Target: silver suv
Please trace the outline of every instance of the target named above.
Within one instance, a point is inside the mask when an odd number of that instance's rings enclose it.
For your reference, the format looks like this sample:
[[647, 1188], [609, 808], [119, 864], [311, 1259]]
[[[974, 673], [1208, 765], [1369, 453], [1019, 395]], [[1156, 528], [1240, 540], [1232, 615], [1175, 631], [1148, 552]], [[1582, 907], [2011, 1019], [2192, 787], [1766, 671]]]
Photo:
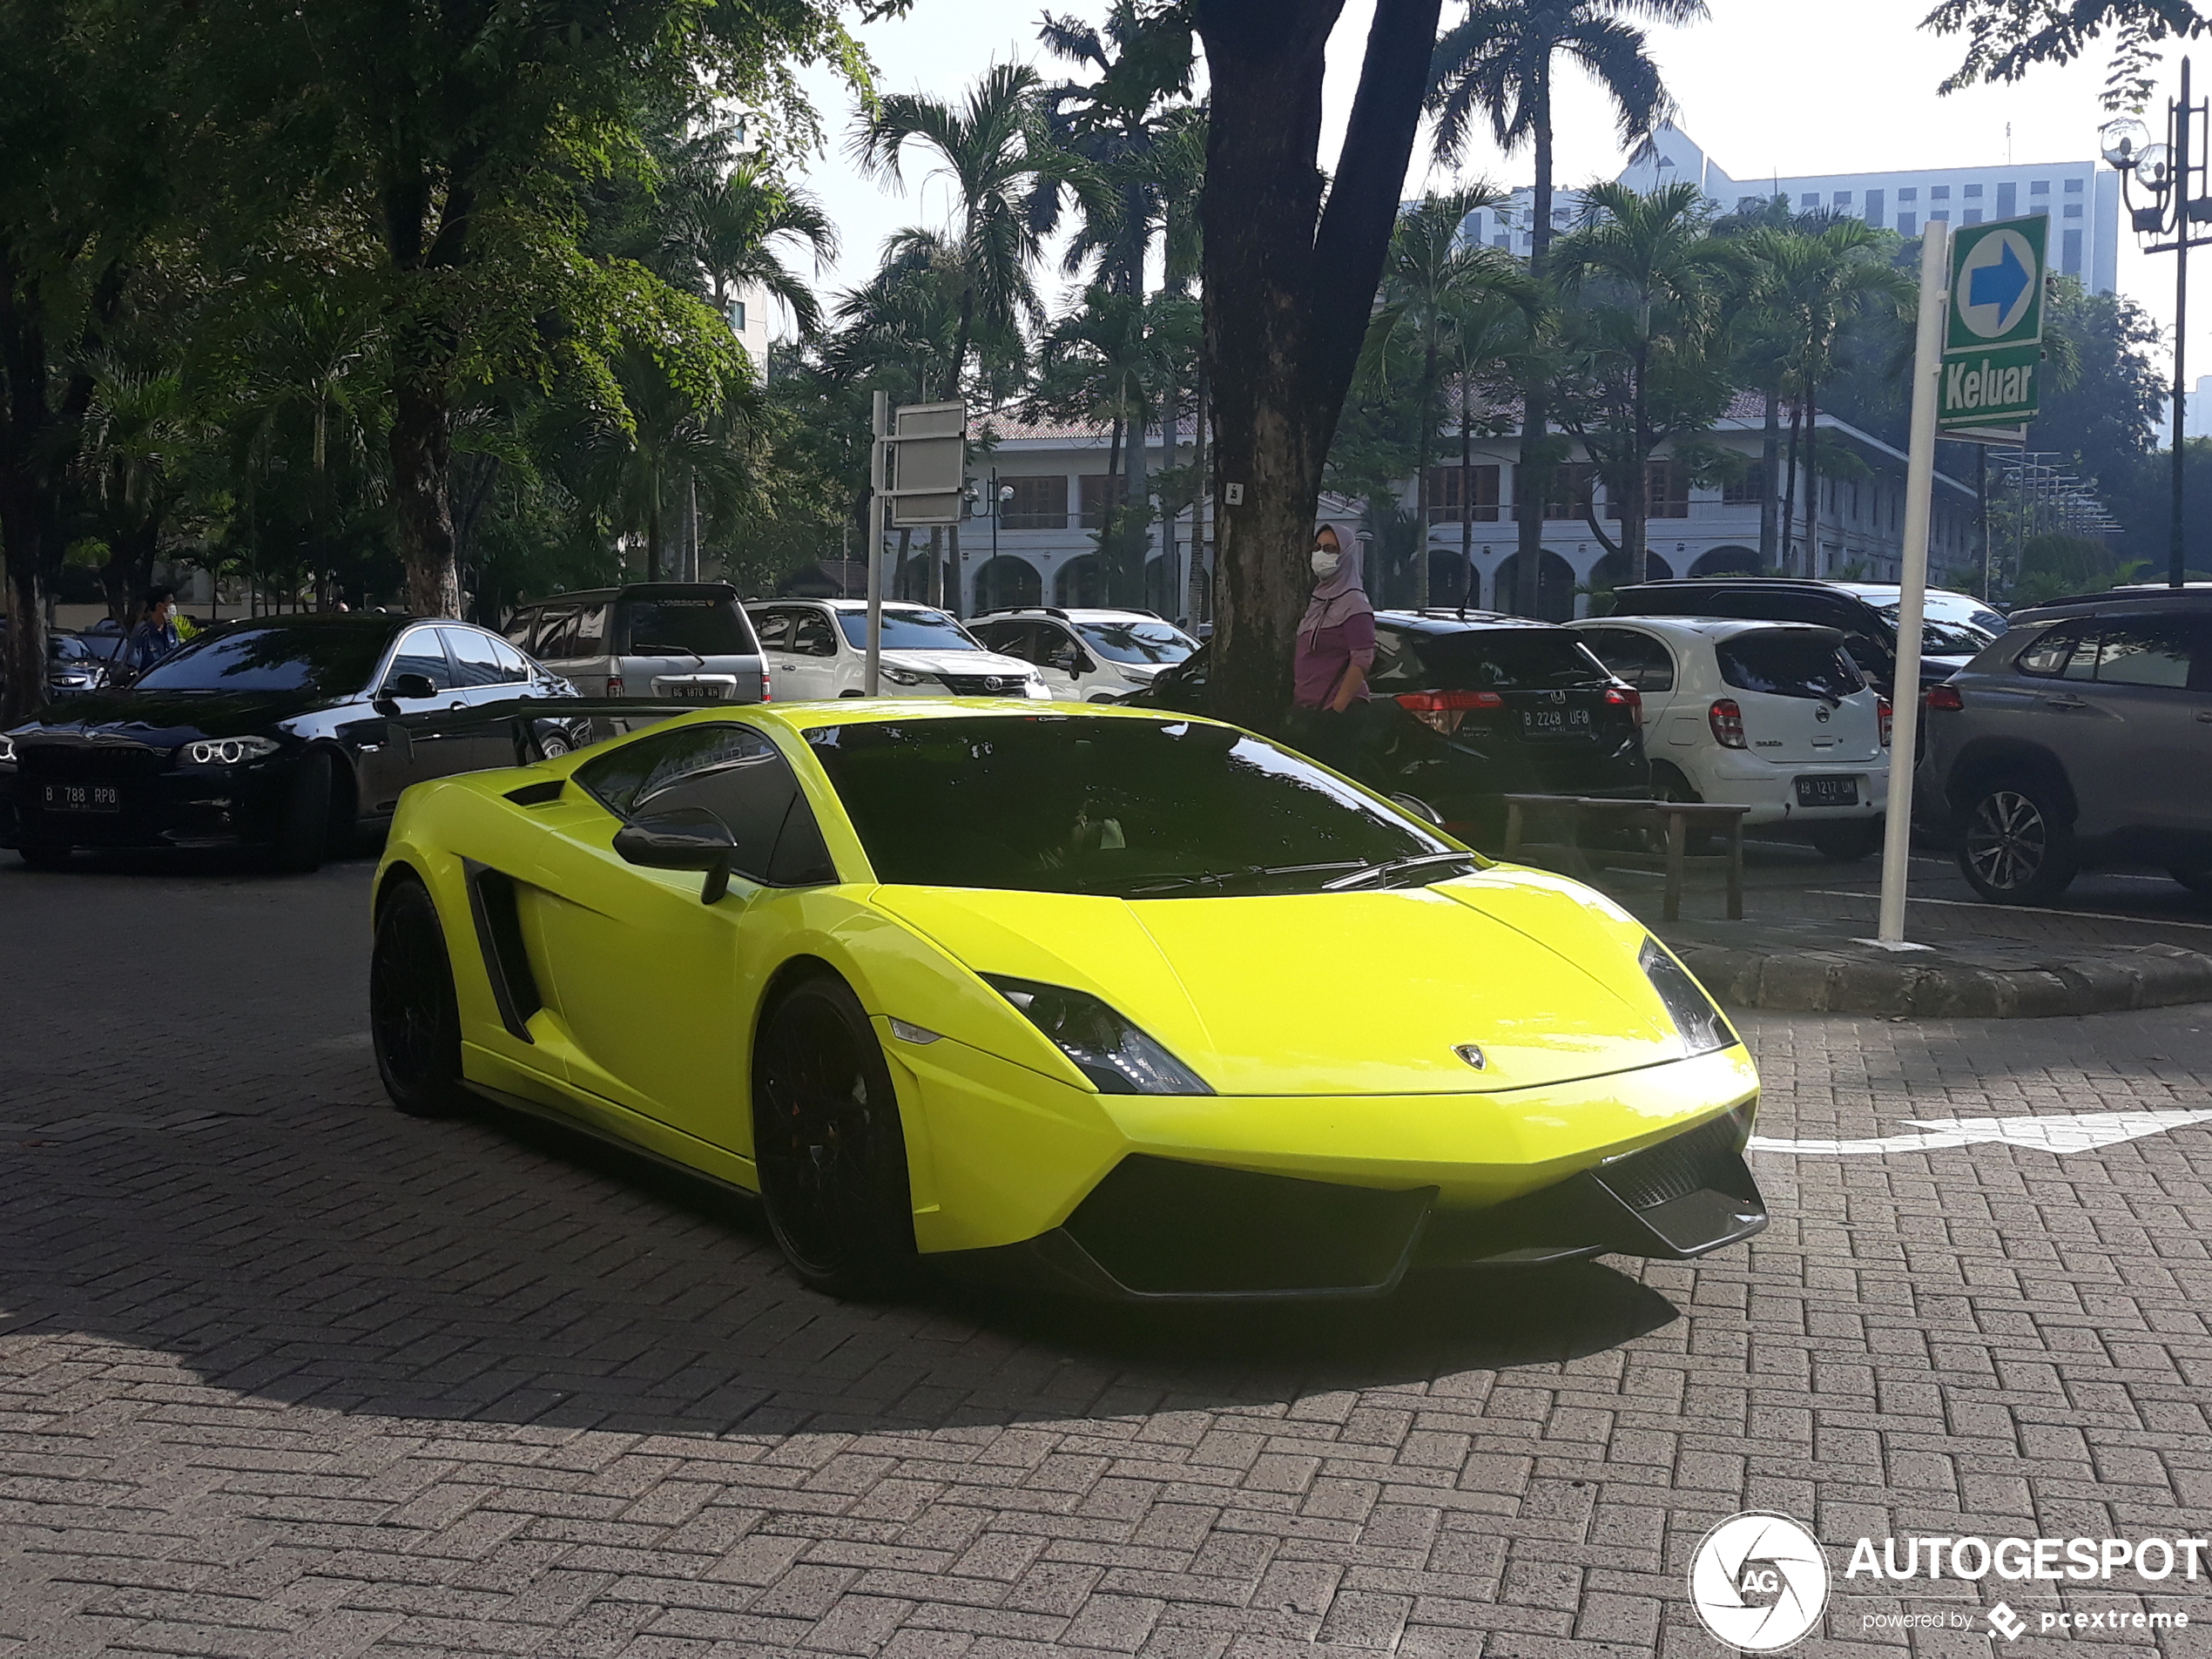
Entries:
[[2212, 893], [2212, 584], [2182, 589], [2134, 588], [2047, 603], [2015, 614], [2007, 632], [1927, 696], [1926, 736], [1916, 782], [1925, 801], [1943, 810], [1958, 835], [1961, 873], [1986, 900], [2031, 905], [2052, 900], [2085, 866], [2130, 864], [2162, 867], [2192, 890]]
[[571, 683], [587, 698], [624, 698], [755, 704], [771, 695], [759, 644], [734, 588], [724, 583], [658, 583], [565, 594], [522, 605], [509, 617], [506, 637]]

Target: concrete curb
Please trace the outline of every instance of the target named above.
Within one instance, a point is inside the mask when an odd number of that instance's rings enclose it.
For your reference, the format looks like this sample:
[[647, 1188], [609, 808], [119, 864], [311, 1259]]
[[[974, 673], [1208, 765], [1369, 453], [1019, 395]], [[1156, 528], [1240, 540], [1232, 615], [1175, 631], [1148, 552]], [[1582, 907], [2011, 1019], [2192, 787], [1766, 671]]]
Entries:
[[1846, 924], [1829, 923], [1815, 928], [1735, 927], [1734, 937], [1696, 925], [1666, 929], [1667, 942], [1724, 1006], [1782, 1011], [1845, 1013], [1922, 1018], [2034, 1018], [2122, 1011], [2212, 1001], [2212, 957], [2169, 945], [2048, 948], [2027, 941], [1983, 939], [1936, 941], [1932, 950], [1894, 954], [1838, 937]]

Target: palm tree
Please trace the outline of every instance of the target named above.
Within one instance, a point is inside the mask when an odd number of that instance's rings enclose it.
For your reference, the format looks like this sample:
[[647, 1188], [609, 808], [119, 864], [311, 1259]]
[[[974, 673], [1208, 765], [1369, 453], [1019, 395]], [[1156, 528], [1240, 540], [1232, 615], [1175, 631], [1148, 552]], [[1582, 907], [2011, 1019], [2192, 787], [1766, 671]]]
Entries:
[[794, 242], [811, 254], [817, 273], [838, 253], [838, 233], [818, 197], [783, 182], [763, 154], [744, 154], [725, 167], [730, 135], [725, 128], [715, 145], [696, 139], [674, 172], [665, 235], [676, 253], [705, 279], [705, 296], [726, 316], [733, 290], [755, 287], [789, 308], [800, 336], [812, 338], [819, 329], [822, 312], [811, 284], [786, 266], [779, 245]]
[[1891, 259], [1895, 237], [1855, 219], [1836, 218], [1817, 231], [1763, 229], [1745, 239], [1745, 249], [1760, 268], [1754, 291], [1775, 314], [1784, 340], [1786, 383], [1793, 401], [1791, 454], [1783, 512], [1783, 560], [1785, 569], [1798, 564], [1791, 550], [1795, 527], [1799, 429], [1804, 430], [1808, 508], [1803, 574], [1817, 576], [1817, 413], [1819, 388], [1842, 367], [1841, 347], [1850, 326], [1861, 318], [1906, 314], [1913, 304], [1914, 283]]
[[[1677, 24], [1706, 19], [1706, 0], [1467, 0], [1467, 17], [1440, 38], [1433, 55], [1429, 105], [1438, 120], [1433, 148], [1438, 161], [1456, 165], [1478, 118], [1487, 121], [1493, 138], [1508, 154], [1528, 147], [1534, 161], [1529, 270], [1543, 279], [1553, 233], [1554, 57], [1564, 53], [1601, 84], [1611, 102], [1623, 141], [1648, 133], [1671, 106], [1657, 67], [1632, 18]], [[1522, 385], [1523, 432], [1515, 492], [1521, 610], [1534, 614], [1541, 553], [1543, 509], [1551, 464], [1546, 443], [1546, 388], [1534, 374]]]
[[1470, 213], [1501, 204], [1506, 194], [1486, 185], [1423, 199], [1398, 220], [1386, 263], [1378, 308], [1372, 320], [1363, 353], [1362, 372], [1370, 376], [1390, 374], [1393, 359], [1413, 359], [1419, 415], [1416, 449], [1418, 545], [1415, 576], [1415, 605], [1427, 607], [1431, 585], [1427, 543], [1431, 496], [1430, 469], [1437, 428], [1436, 401], [1442, 377], [1453, 362], [1461, 330], [1482, 302], [1499, 298], [1514, 300], [1533, 314], [1537, 307], [1535, 285], [1509, 253], [1465, 237], [1462, 227]]
[[590, 421], [583, 436], [585, 490], [617, 530], [644, 536], [648, 582], [662, 578], [670, 513], [699, 500], [716, 514], [733, 515], [758, 504], [759, 472], [748, 446], [757, 398], [754, 385], [740, 373], [728, 377], [711, 399], [677, 384], [658, 362], [642, 352], [627, 353], [618, 365], [626, 421], [603, 414]]
[[1621, 545], [1630, 583], [1646, 579], [1649, 464], [1662, 442], [1703, 428], [1724, 408], [1730, 394], [1722, 303], [1743, 263], [1735, 246], [1710, 234], [1705, 201], [1697, 185], [1682, 181], [1642, 195], [1619, 183], [1596, 184], [1585, 192], [1580, 226], [1554, 249], [1555, 279], [1565, 294], [1578, 300], [1590, 352], [1596, 421], [1582, 424], [1584, 442], [1604, 454], [1607, 488], [1622, 524]]

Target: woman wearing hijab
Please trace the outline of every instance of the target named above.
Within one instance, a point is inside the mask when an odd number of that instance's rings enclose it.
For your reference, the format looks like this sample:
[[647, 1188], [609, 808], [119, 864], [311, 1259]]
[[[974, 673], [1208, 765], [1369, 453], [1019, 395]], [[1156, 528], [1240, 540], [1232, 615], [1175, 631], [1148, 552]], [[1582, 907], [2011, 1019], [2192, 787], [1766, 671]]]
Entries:
[[1293, 683], [1294, 720], [1299, 742], [1317, 758], [1342, 770], [1351, 769], [1358, 750], [1355, 705], [1364, 697], [1366, 676], [1375, 654], [1376, 635], [1372, 603], [1364, 590], [1362, 544], [1351, 528], [1325, 523], [1318, 529], [1311, 558], [1316, 585], [1298, 629]]

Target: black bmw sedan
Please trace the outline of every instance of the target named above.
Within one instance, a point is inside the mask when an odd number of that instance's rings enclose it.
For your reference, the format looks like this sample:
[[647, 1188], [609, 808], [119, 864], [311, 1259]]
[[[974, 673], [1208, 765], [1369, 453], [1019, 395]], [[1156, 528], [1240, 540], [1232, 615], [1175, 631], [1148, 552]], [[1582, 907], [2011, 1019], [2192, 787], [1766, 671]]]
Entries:
[[126, 690], [57, 701], [39, 719], [0, 734], [0, 841], [35, 866], [60, 864], [74, 848], [265, 846], [287, 869], [308, 870], [351, 842], [358, 828], [383, 822], [408, 784], [458, 772], [516, 765], [584, 741], [576, 722], [518, 716], [518, 698], [570, 698], [573, 689], [496, 635], [462, 623], [368, 614], [240, 620], [210, 631], [144, 673]]

